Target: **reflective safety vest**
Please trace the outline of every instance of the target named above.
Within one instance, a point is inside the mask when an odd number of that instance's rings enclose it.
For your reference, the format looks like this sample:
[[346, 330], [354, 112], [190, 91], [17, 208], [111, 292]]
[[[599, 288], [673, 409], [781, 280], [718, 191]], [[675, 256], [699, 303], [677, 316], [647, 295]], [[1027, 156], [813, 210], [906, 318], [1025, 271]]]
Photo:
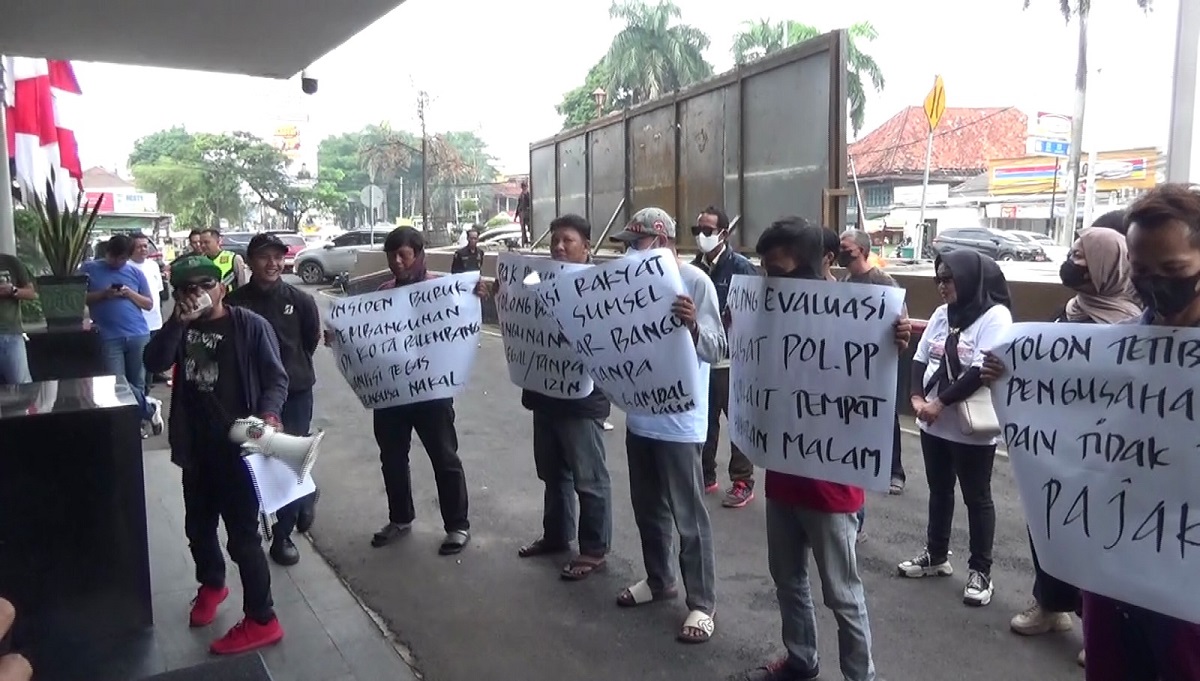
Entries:
[[223, 285], [224, 283], [230, 292], [237, 287], [236, 275], [234, 270], [235, 260], [235, 254], [228, 251], [221, 251], [217, 256], [212, 259], [214, 263], [220, 271]]

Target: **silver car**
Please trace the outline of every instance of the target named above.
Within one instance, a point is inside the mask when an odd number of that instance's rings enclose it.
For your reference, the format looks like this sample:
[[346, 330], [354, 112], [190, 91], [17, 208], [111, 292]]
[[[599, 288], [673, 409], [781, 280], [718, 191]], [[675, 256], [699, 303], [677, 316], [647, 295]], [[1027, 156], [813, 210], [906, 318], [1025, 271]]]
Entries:
[[352, 271], [357, 261], [357, 253], [364, 251], [381, 251], [389, 230], [355, 230], [344, 233], [321, 245], [304, 249], [297, 254], [293, 266], [293, 270], [305, 284], [312, 285], [330, 281], [340, 273]]

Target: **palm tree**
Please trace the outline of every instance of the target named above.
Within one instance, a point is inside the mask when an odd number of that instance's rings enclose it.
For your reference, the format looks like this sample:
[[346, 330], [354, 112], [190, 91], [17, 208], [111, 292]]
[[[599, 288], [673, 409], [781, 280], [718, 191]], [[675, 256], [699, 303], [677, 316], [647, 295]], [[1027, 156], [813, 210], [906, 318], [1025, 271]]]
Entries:
[[712, 75], [714, 70], [702, 54], [710, 45], [710, 39], [697, 28], [678, 22], [681, 16], [680, 8], [669, 0], [661, 0], [652, 5], [640, 0], [618, 0], [610, 7], [610, 17], [625, 21], [625, 26], [613, 39], [605, 59], [611, 71], [610, 96], [615, 93], [628, 93], [629, 104], [635, 104], [649, 100], [671, 91], [688, 86]]
[[[862, 42], [871, 42], [878, 38], [878, 33], [870, 22], [857, 22], [848, 28], [847, 61], [848, 66], [847, 81], [851, 125], [855, 137], [861, 131], [865, 119], [866, 93], [865, 80], [869, 80], [875, 91], [880, 92], [885, 86], [884, 76], [877, 62], [869, 55], [858, 48]], [[735, 37], [732, 49], [735, 63], [740, 65], [783, 49], [787, 47], [819, 36], [822, 32], [814, 26], [788, 20], [777, 22], [764, 19], [751, 22], [744, 22], [743, 29]]]
[[[1079, 188], [1079, 171], [1081, 158], [1083, 125], [1086, 108], [1086, 94], [1088, 82], [1087, 43], [1088, 24], [1091, 8], [1091, 0], [1059, 0], [1059, 8], [1064, 18], [1068, 23], [1074, 18], [1078, 18], [1078, 44], [1077, 65], [1075, 81], [1075, 96], [1070, 147], [1066, 170], [1067, 197], [1066, 218], [1058, 234], [1059, 243], [1069, 246], [1074, 238]], [[1138, 6], [1148, 12], [1154, 0], [1135, 0]], [[1024, 8], [1028, 9], [1034, 0], [1024, 0]]]

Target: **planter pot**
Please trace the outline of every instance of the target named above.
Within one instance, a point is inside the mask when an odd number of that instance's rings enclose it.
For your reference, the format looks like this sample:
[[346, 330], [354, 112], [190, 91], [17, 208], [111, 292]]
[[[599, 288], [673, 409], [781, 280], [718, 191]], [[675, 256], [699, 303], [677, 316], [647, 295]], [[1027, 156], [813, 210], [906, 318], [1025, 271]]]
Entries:
[[48, 329], [79, 329], [83, 325], [88, 279], [87, 275], [78, 275], [65, 277], [51, 276], [41, 276], [36, 278], [36, 286]]

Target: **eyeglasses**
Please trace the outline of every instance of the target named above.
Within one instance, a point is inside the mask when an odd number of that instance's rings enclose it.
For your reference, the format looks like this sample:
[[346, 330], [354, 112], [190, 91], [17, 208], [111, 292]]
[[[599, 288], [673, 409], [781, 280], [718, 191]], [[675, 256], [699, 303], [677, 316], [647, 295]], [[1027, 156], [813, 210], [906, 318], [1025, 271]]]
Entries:
[[709, 226], [699, 225], [691, 226], [691, 232], [693, 236], [698, 236], [702, 234], [705, 236], [710, 236], [718, 231], [714, 228]]
[[211, 290], [216, 287], [219, 282], [213, 279], [207, 279], [202, 281], [192, 282], [188, 282], [177, 288], [187, 293], [190, 293], [202, 289], [206, 291]]

